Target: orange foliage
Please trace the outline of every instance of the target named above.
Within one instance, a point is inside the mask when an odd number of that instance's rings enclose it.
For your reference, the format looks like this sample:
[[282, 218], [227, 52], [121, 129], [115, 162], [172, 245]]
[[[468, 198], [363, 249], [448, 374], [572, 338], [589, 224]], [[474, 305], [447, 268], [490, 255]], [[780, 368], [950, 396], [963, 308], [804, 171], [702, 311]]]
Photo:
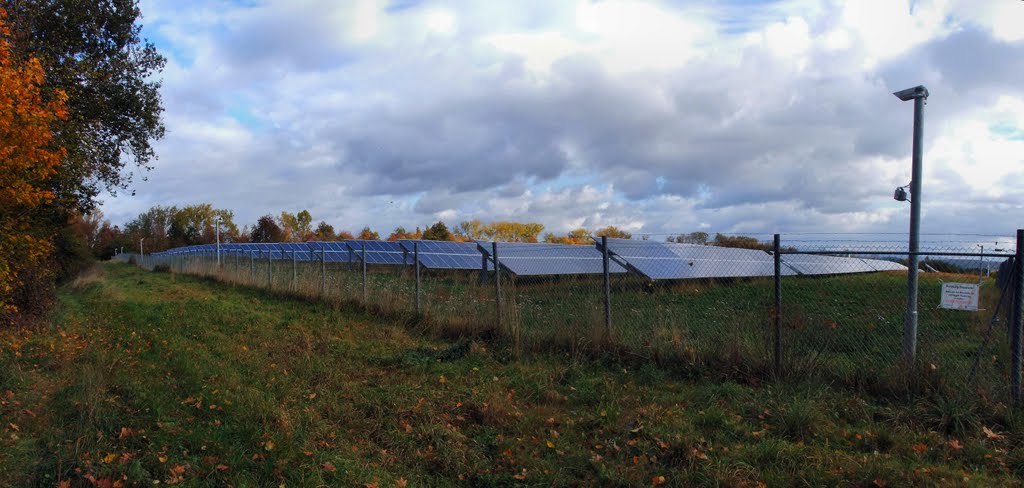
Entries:
[[6, 24], [6, 12], [0, 8], [0, 112], [0, 317], [17, 311], [11, 297], [22, 284], [25, 272], [41, 265], [50, 249], [50, 236], [34, 231], [32, 215], [34, 210], [53, 199], [53, 195], [44, 184], [54, 175], [64, 156], [63, 149], [53, 148], [53, 133], [51, 127], [55, 120], [66, 118], [64, 93], [58, 91], [54, 100], [44, 100], [39, 87], [45, 82], [41, 63], [35, 57], [19, 63], [12, 55], [9, 43], [10, 32]]

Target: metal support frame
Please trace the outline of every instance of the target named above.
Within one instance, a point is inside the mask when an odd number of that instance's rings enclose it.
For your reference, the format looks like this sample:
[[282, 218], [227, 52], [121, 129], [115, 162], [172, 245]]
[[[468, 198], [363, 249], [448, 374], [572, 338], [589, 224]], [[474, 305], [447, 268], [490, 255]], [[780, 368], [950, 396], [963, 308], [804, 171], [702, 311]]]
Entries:
[[603, 269], [603, 282], [604, 304], [605, 326], [605, 339], [610, 341], [612, 329], [612, 310], [611, 301], [610, 278], [610, 264], [609, 253], [607, 243], [607, 236], [601, 236], [602, 261]]
[[413, 247], [413, 251], [415, 274], [415, 299], [416, 315], [422, 315], [421, 297], [421, 278], [420, 263], [418, 249], [418, 242], [414, 242]]
[[362, 278], [362, 300], [365, 305], [367, 302], [367, 273], [366, 252], [366, 248], [364, 241], [361, 245], [361, 256]]
[[1022, 329], [1024, 329], [1024, 229], [1018, 229], [1017, 234], [1015, 264], [1013, 271], [1016, 277], [1013, 293], [1011, 332], [1011, 393], [1014, 404], [1019, 406], [1021, 399], [1021, 353]]
[[501, 295], [501, 278], [500, 263], [498, 253], [498, 246], [496, 242], [492, 242], [492, 258], [494, 266], [495, 291], [496, 303], [496, 324], [499, 331], [502, 326]]
[[781, 375], [782, 353], [782, 297], [781, 252], [781, 238], [780, 234], [774, 234], [773, 245], [774, 277], [774, 364], [774, 370], [776, 375]]

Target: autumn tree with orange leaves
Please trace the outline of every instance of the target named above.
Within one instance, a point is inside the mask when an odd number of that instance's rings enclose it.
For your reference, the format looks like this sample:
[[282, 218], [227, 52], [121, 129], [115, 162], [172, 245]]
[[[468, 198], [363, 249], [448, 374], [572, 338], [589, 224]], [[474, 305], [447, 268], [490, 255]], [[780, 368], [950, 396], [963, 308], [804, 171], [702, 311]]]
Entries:
[[26, 286], [36, 273], [46, 273], [43, 264], [50, 249], [50, 235], [33, 225], [33, 217], [36, 209], [52, 200], [54, 196], [45, 183], [56, 173], [64, 155], [63, 148], [54, 147], [53, 123], [66, 117], [64, 92], [56, 91], [52, 100], [45, 100], [40, 89], [45, 80], [41, 63], [34, 57], [19, 63], [12, 55], [9, 43], [10, 32], [6, 24], [6, 12], [0, 8], [0, 115], [0, 323], [19, 311], [18, 304]]

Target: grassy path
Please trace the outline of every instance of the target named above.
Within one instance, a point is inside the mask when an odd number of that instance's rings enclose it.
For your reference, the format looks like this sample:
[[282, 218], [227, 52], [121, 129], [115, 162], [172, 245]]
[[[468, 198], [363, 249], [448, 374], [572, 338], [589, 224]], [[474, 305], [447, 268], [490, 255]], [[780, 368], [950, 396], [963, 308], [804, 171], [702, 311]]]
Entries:
[[1021, 417], [997, 406], [986, 410], [939, 399], [895, 405], [829, 388], [792, 385], [747, 386], [725, 381], [673, 379], [657, 368], [544, 355], [517, 364], [481, 342], [443, 342], [364, 313], [268, 295], [259, 291], [110, 264], [61, 292], [61, 307], [50, 329], [0, 332], [0, 486], [388, 486], [760, 485], [1017, 485], [1024, 461]]

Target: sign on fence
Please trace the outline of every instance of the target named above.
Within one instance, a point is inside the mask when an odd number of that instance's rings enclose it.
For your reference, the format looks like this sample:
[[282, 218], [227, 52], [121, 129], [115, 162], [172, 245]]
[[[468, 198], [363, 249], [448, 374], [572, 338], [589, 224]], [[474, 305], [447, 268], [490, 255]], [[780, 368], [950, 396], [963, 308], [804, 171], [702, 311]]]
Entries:
[[959, 310], [978, 311], [979, 284], [963, 283], [943, 282], [941, 290], [941, 299], [940, 308]]

